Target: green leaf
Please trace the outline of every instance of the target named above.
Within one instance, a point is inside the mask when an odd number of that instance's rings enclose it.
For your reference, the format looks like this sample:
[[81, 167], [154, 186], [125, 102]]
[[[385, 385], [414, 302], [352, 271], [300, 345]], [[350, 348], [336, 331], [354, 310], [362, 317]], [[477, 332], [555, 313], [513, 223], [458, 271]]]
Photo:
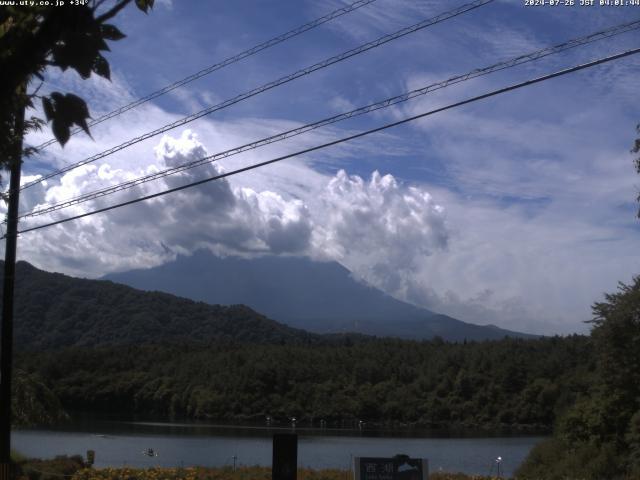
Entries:
[[52, 92], [51, 95], [50, 94], [52, 100], [56, 103], [63, 101], [64, 101], [64, 95], [59, 92]]
[[110, 80], [110, 68], [108, 63], [106, 59], [98, 53], [94, 61], [93, 70], [95, 73], [101, 76]]
[[52, 130], [55, 137], [62, 146], [66, 144], [69, 139], [70, 135], [70, 129], [68, 124], [59, 118], [55, 118], [52, 123]]
[[90, 117], [86, 102], [81, 98], [73, 94], [68, 94], [64, 95], [59, 92], [53, 92], [50, 97], [50, 101], [48, 98], [43, 99], [43, 107], [48, 120], [52, 120], [52, 129], [55, 137], [63, 146], [68, 140], [70, 136], [70, 127], [75, 124], [79, 126], [91, 137], [89, 129], [86, 119]]
[[54, 113], [54, 109], [53, 105], [51, 101], [52, 100], [47, 97], [43, 97], [42, 100], [43, 108], [47, 121], [49, 121], [53, 119], [55, 114]]
[[121, 40], [127, 36], [121, 32], [118, 28], [113, 25], [109, 24], [104, 24], [100, 26], [102, 35], [103, 38], [107, 40], [116, 41]]
[[64, 110], [64, 116], [70, 120], [70, 123], [74, 123], [81, 127], [88, 135], [90, 135], [87, 123], [86, 122], [86, 118], [90, 118], [88, 108], [85, 101], [81, 98], [73, 94], [68, 94], [64, 96], [64, 101], [61, 105]]
[[73, 66], [73, 67], [83, 79], [89, 78], [91, 74], [92, 68], [91, 62], [87, 59], [79, 59]]
[[110, 51], [110, 47], [108, 45], [105, 41], [104, 38], [100, 37], [101, 38], [97, 38], [96, 40], [98, 44], [97, 50], [100, 51]]
[[136, 0], [136, 4], [139, 9], [146, 13], [148, 13], [148, 8], [153, 8], [154, 0]]

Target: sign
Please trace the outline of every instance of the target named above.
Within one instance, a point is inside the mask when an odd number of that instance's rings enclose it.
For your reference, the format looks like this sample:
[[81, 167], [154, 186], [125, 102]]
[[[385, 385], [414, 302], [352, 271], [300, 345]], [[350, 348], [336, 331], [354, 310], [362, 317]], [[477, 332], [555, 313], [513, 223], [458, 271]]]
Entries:
[[428, 463], [427, 459], [413, 459], [405, 455], [398, 455], [392, 458], [360, 457], [354, 457], [354, 480], [428, 480]]

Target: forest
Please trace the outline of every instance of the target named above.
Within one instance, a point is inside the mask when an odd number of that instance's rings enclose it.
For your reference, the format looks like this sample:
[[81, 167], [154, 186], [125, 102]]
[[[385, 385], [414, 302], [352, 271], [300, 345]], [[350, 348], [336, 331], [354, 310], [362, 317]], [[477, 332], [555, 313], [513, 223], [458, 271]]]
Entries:
[[572, 405], [580, 393], [586, 391], [595, 367], [590, 340], [583, 336], [531, 340], [509, 339], [489, 342], [447, 343], [440, 340], [417, 342], [389, 339], [344, 339], [339, 346], [335, 341], [310, 346], [245, 344], [216, 342], [209, 345], [158, 345], [87, 348], [74, 347], [56, 351], [22, 353], [16, 361], [31, 376], [42, 379], [68, 410], [113, 413], [124, 415], [146, 415], [225, 420], [237, 422], [264, 422], [267, 416], [284, 423], [294, 416], [301, 423], [318, 425], [322, 419], [329, 425], [363, 421], [368, 424], [407, 425], [436, 428], [513, 429], [549, 432], [558, 415]]

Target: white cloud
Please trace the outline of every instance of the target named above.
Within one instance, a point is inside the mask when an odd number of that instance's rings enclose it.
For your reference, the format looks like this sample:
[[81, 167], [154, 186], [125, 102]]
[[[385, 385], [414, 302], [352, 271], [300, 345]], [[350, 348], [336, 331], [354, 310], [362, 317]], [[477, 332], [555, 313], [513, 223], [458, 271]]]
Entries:
[[[255, 191], [249, 187], [235, 188], [223, 179], [199, 187], [156, 198], [146, 202], [26, 234], [20, 244], [20, 255], [48, 269], [56, 269], [83, 275], [96, 276], [110, 271], [152, 266], [162, 263], [180, 253], [192, 252], [200, 248], [209, 248], [219, 253], [298, 253], [307, 249], [311, 233], [310, 216], [301, 200], [287, 199], [272, 191]], [[163, 137], [155, 149], [156, 161], [143, 169], [115, 168], [106, 163], [81, 167], [62, 176], [60, 181], [50, 186], [24, 190], [22, 207], [51, 204], [90, 191], [105, 183], [115, 184], [150, 171], [157, 171], [205, 156], [208, 152], [192, 132], [187, 129], [179, 138]], [[212, 164], [198, 171], [189, 170], [153, 183], [138, 186], [119, 196], [120, 201], [138, 197], [188, 183], [197, 178], [217, 175], [223, 171], [219, 165]], [[26, 228], [62, 218], [72, 213], [79, 214], [113, 203], [113, 198], [96, 200], [61, 211], [27, 219], [21, 225]]]
[[357, 108], [351, 101], [347, 99], [342, 96], [338, 95], [331, 99], [329, 102], [330, 107], [338, 113], [342, 113], [347, 112], [353, 110]]
[[[389, 33], [405, 26], [414, 24], [422, 20], [452, 9], [450, 3], [445, 0], [439, 0], [431, 2], [416, 2], [409, 0], [379, 0], [357, 10], [353, 13], [341, 18], [337, 21], [327, 24], [329, 28], [360, 41], [367, 41], [380, 35]], [[314, 6], [315, 15], [323, 15], [332, 10], [343, 7], [345, 2], [337, 0], [328, 0]]]
[[340, 261], [362, 278], [387, 290], [395, 290], [401, 278], [413, 270], [420, 258], [431, 255], [435, 251], [447, 249], [448, 234], [443, 207], [437, 204], [428, 192], [420, 188], [401, 186], [392, 175], [381, 176], [376, 170], [367, 183], [360, 176], [350, 176], [342, 169], [328, 184], [321, 197], [320, 207], [316, 213], [319, 219], [314, 241], [318, 253]]
[[[200, 248], [209, 248], [222, 254], [293, 253], [340, 260], [355, 269], [359, 275], [368, 279], [383, 279], [392, 272], [411, 271], [416, 256], [430, 255], [434, 250], [446, 248], [448, 235], [443, 210], [425, 190], [401, 185], [390, 175], [382, 176], [375, 171], [368, 182], [357, 176], [349, 176], [341, 169], [333, 179], [320, 175], [311, 185], [302, 177], [299, 189], [286, 172], [280, 181], [275, 169], [268, 176], [284, 193], [258, 188], [264, 179], [249, 187], [241, 178], [234, 180], [235, 187], [225, 179], [151, 200], [133, 207], [126, 207], [25, 235], [21, 245], [22, 255], [45, 267], [97, 276], [108, 271], [160, 264], [178, 253], [190, 253]], [[193, 133], [187, 129], [178, 139], [165, 135], [155, 148], [155, 161], [116, 167], [106, 163], [86, 165], [24, 192], [22, 198], [22, 211], [60, 202], [106, 185], [114, 184], [206, 156], [208, 152]], [[221, 165], [211, 164], [199, 169], [189, 170], [149, 184], [143, 184], [118, 195], [119, 202], [181, 185], [223, 172]], [[116, 201], [111, 198], [102, 198], [61, 211], [27, 219], [22, 224], [26, 228], [109, 205]], [[312, 171], [306, 167], [299, 172], [313, 178]]]

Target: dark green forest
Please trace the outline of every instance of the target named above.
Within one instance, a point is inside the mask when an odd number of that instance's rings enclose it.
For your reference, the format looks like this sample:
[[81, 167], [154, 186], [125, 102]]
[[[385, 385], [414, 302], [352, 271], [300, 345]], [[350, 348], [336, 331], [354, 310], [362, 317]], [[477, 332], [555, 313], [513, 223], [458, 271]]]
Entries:
[[363, 421], [372, 424], [401, 424], [440, 428], [487, 428], [503, 427], [533, 430], [550, 430], [557, 416], [573, 404], [578, 395], [586, 391], [595, 367], [589, 338], [580, 336], [572, 337], [451, 344], [440, 341], [413, 342], [389, 339], [342, 340], [342, 344], [294, 345], [270, 345], [217, 343], [206, 346], [161, 346], [157, 345], [95, 348], [69, 348], [65, 350], [23, 354], [18, 357], [18, 364], [31, 374], [44, 380], [68, 410], [261, 422], [268, 416], [283, 422], [293, 415], [302, 423], [318, 425], [321, 419], [333, 424]]

